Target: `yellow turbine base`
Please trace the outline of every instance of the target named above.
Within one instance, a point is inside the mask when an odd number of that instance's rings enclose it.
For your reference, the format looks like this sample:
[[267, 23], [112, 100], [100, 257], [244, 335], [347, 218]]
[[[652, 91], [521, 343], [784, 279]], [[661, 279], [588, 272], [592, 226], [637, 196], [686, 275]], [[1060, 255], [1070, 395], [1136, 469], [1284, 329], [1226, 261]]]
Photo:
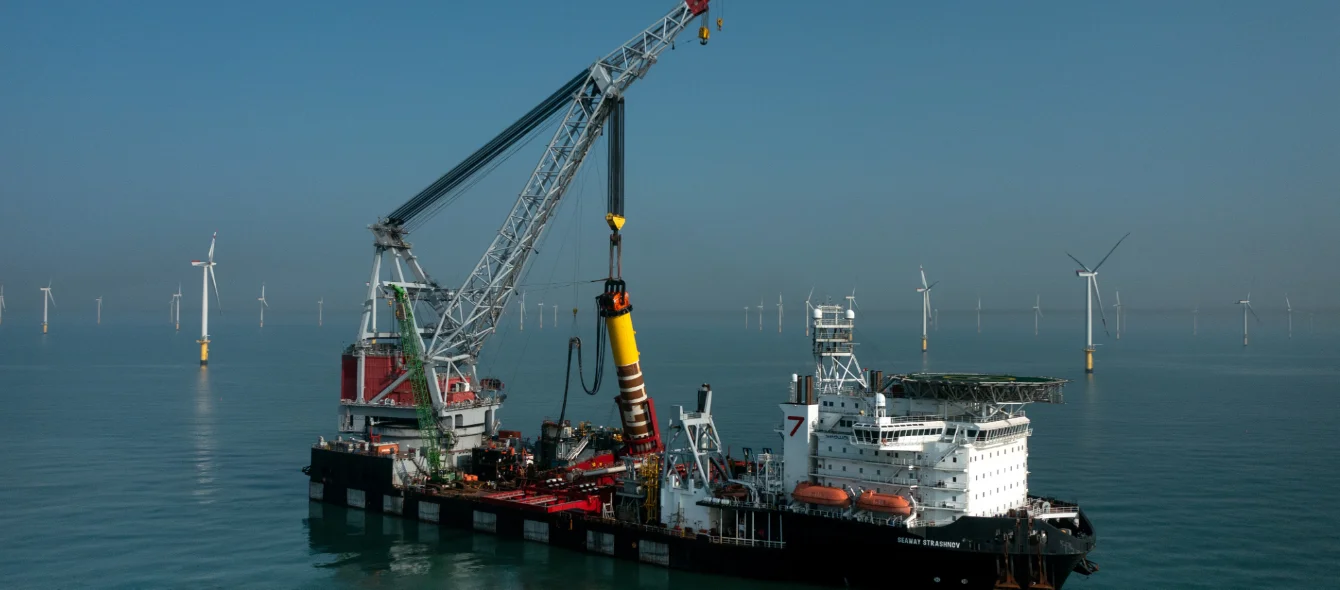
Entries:
[[208, 362], [208, 353], [209, 355], [208, 346], [210, 341], [203, 339], [199, 341], [200, 345], [200, 366], [206, 366]]
[[921, 349], [922, 353], [927, 352], [927, 346], [928, 342], [926, 337], [924, 335], [921, 340]]
[[44, 334], [48, 333], [48, 327], [47, 323], [44, 322], [42, 326], [42, 333]]
[[1093, 373], [1093, 354], [1094, 350], [1090, 348], [1091, 349], [1085, 349], [1085, 373]]

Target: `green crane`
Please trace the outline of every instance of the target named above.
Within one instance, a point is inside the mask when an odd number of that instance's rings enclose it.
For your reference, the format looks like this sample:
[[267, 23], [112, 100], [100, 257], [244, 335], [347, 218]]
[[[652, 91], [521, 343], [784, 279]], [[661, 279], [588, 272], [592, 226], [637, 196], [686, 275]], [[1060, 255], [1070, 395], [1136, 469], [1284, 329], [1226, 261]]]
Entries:
[[421, 451], [427, 458], [430, 480], [438, 478], [441, 467], [441, 456], [440, 441], [442, 434], [437, 422], [424, 368], [424, 359], [416, 325], [413, 318], [413, 307], [404, 288], [398, 285], [391, 285], [396, 298], [395, 315], [400, 327], [400, 342], [415, 402], [419, 429], [424, 442]]

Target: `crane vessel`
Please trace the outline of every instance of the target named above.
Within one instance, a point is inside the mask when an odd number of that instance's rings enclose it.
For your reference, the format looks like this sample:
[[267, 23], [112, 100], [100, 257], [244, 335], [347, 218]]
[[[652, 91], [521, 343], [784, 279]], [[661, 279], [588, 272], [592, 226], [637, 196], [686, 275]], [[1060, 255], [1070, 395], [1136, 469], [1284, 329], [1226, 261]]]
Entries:
[[[622, 274], [624, 94], [698, 18], [700, 43], [708, 41], [707, 0], [683, 0], [644, 31], [583, 70], [493, 139], [372, 227], [374, 256], [357, 338], [343, 353], [336, 439], [318, 438], [306, 468], [309, 499], [678, 569], [749, 577], [863, 587], [938, 588], [1060, 588], [1070, 574], [1097, 571], [1087, 557], [1096, 540], [1091, 522], [1076, 504], [1027, 494], [1027, 403], [1060, 403], [1064, 380], [1007, 376], [923, 374], [888, 376], [861, 368], [853, 351], [854, 310], [828, 304], [809, 307], [814, 373], [778, 381], [780, 454], [766, 448], [728, 457], [712, 416], [713, 390], [703, 383], [693, 409], [678, 408], [666, 423], [665, 438], [646, 387], [633, 328], [631, 299]], [[480, 349], [496, 327], [552, 214], [598, 136], [607, 133], [609, 273], [597, 299], [596, 377], [586, 393], [598, 393], [607, 346], [618, 384], [619, 427], [571, 423], [563, 412], [542, 424], [535, 442], [500, 427], [499, 411], [507, 396], [501, 379], [476, 375]], [[406, 236], [532, 133], [562, 112], [555, 133], [496, 237], [460, 287], [446, 288], [423, 269]], [[581, 341], [569, 341], [569, 371], [574, 353], [581, 359]]]

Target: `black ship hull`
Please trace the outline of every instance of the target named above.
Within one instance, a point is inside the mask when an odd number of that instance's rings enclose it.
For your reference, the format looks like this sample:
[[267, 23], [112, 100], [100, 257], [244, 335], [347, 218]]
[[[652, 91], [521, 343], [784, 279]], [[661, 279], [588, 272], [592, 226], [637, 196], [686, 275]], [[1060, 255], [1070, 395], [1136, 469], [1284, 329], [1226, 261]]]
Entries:
[[1072, 572], [1093, 568], [1084, 558], [1095, 542], [1092, 535], [1075, 537], [1045, 522], [1016, 518], [965, 517], [947, 526], [908, 528], [773, 508], [748, 509], [753, 523], [767, 522], [756, 539], [740, 540], [592, 517], [577, 511], [543, 512], [490, 503], [469, 495], [428, 495], [392, 486], [391, 458], [315, 448], [309, 468], [311, 499], [438, 524], [540, 542], [564, 548], [701, 573], [863, 588], [1060, 588]]

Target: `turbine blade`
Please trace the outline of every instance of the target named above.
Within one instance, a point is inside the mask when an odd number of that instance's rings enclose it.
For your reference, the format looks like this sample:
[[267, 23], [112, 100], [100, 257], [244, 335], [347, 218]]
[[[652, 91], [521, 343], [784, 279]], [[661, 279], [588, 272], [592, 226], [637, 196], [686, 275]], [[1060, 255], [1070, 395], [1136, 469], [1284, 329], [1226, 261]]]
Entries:
[[217, 230], [213, 235], [211, 240], [211, 244], [208, 255], [208, 261], [212, 262], [215, 248], [215, 244], [217, 236]]
[[927, 280], [925, 275], [924, 268], [919, 266], [920, 275], [923, 288], [927, 288]]
[[1103, 303], [1101, 297], [1101, 292], [1098, 286], [1097, 277], [1093, 276], [1089, 278], [1093, 281], [1094, 292], [1098, 300], [1098, 308], [1100, 312], [1100, 316], [1105, 334], [1110, 335], [1107, 328], [1104, 309], [1103, 311]]
[[1111, 255], [1115, 250], [1130, 234], [1130, 231], [1118, 241], [1104, 258], [1094, 267], [1093, 272], [1096, 272]]
[[1087, 266], [1072, 255], [1067, 252], [1066, 251], [1066, 255], [1076, 262], [1076, 263], [1080, 265], [1084, 270], [1089, 271], [1089, 269]]
[[810, 292], [808, 296], [807, 294], [806, 302], [808, 303], [811, 299], [815, 288], [813, 286]]
[[930, 284], [929, 286], [925, 287], [926, 291], [927, 291], [931, 290], [934, 286], [938, 284], [939, 280], [935, 282]]
[[1252, 315], [1256, 320], [1258, 324], [1260, 323], [1260, 319], [1250, 304], [1249, 302], [1246, 306], [1249, 311], [1250, 311]]
[[217, 283], [214, 268], [214, 266], [209, 266], [208, 269], [211, 281], [214, 287], [214, 291], [216, 295], [216, 301], [217, 307], [221, 314], [221, 301], [217, 287]]

